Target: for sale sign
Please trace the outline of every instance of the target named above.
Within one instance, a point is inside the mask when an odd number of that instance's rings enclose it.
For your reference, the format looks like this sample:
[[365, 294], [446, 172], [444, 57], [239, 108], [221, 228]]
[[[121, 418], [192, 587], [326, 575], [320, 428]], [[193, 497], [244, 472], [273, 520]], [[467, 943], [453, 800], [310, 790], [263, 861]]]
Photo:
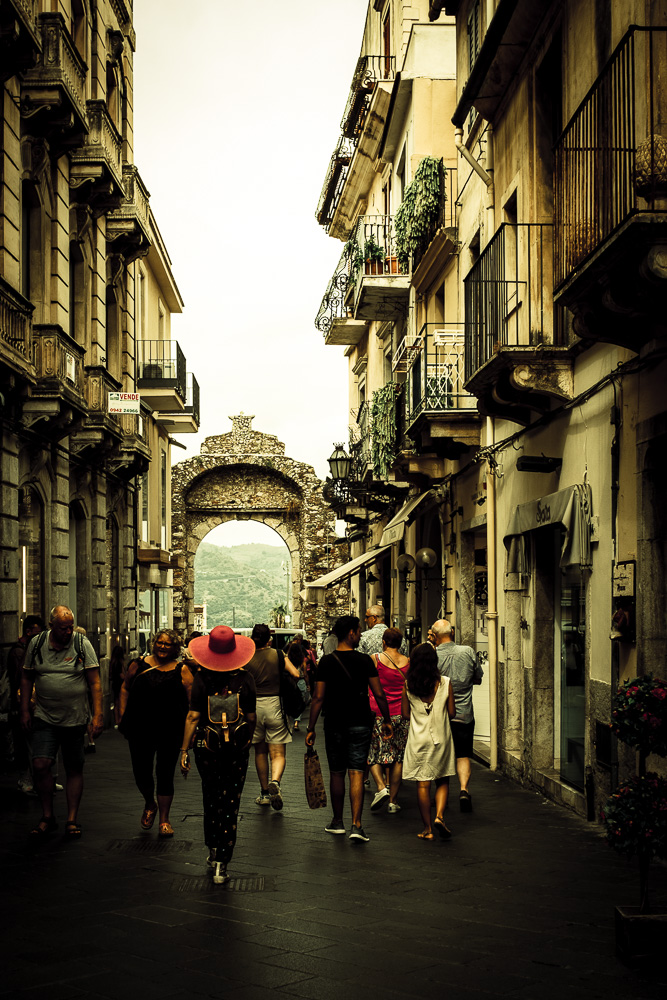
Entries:
[[109, 413], [114, 414], [140, 414], [140, 393], [109, 392]]

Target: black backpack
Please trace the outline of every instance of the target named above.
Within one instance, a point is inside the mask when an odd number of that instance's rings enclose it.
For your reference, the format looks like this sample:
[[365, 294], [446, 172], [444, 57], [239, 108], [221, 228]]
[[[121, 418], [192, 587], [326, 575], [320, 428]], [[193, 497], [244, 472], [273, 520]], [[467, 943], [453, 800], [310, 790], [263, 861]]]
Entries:
[[[47, 636], [49, 630], [44, 630], [38, 636], [31, 655], [31, 667], [36, 661], [42, 665], [43, 659], [41, 651]], [[80, 632], [74, 632], [73, 636], [76, 655], [74, 666], [76, 668], [80, 662], [83, 666], [85, 660], [83, 636]]]

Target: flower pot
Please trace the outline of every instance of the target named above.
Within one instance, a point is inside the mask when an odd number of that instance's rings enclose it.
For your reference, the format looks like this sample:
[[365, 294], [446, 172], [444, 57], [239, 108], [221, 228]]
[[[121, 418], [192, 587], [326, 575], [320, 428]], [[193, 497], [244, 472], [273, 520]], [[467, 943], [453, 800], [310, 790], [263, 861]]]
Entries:
[[386, 273], [393, 274], [399, 274], [399, 267], [398, 260], [397, 256], [389, 256], [386, 258], [385, 265]]
[[645, 964], [664, 960], [664, 945], [667, 938], [667, 913], [641, 913], [639, 907], [633, 906], [615, 907], [615, 932], [616, 952], [619, 959], [628, 965]]
[[384, 273], [384, 260], [370, 259], [365, 259], [365, 275], [380, 275]]

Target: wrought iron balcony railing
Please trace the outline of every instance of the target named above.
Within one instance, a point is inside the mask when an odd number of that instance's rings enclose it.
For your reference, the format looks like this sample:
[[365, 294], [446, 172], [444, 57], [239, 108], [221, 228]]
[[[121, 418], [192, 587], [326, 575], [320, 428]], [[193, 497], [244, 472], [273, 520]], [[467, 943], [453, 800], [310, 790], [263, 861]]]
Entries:
[[619, 44], [602, 72], [558, 140], [555, 150], [555, 283], [556, 289], [631, 215], [650, 210], [656, 198], [667, 197], [667, 105], [663, 77], [667, 59], [667, 28], [631, 27]]
[[136, 343], [137, 353], [137, 366], [136, 375], [137, 385], [140, 391], [145, 388], [162, 389], [174, 389], [184, 402], [186, 398], [187, 386], [185, 357], [177, 341], [141, 340]]
[[331, 328], [332, 322], [338, 319], [345, 319], [350, 315], [350, 311], [345, 305], [345, 299], [349, 277], [348, 252], [344, 250], [333, 275], [328, 284], [317, 315], [315, 321], [315, 326], [326, 336]]
[[200, 422], [200, 387], [193, 373], [187, 372], [187, 379], [185, 405], [185, 412], [191, 414], [198, 426]]
[[371, 443], [369, 421], [369, 408], [368, 403], [364, 401], [358, 409], [354, 423], [349, 427], [350, 443], [350, 455], [352, 460], [351, 479], [362, 482], [371, 462]]
[[344, 137], [351, 140], [356, 146], [363, 131], [375, 86], [378, 81], [392, 81], [395, 76], [395, 56], [378, 56], [364, 55], [358, 60], [341, 126], [341, 130]]
[[413, 358], [408, 372], [406, 404], [408, 426], [423, 413], [441, 413], [445, 411], [476, 409], [477, 400], [463, 389], [465, 375], [464, 356], [464, 329], [462, 323], [441, 323], [425, 323], [419, 332]]
[[32, 360], [31, 318], [34, 306], [20, 295], [0, 276], [0, 342], [19, 354], [29, 364]]
[[565, 341], [560, 309], [553, 307], [553, 226], [545, 224], [506, 224], [501, 226], [464, 279], [465, 295], [465, 377], [466, 381], [502, 347], [513, 346], [564, 345]]
[[346, 246], [349, 265], [349, 285], [356, 284], [360, 276], [397, 275], [410, 273], [399, 260], [396, 236], [394, 216], [360, 216], [353, 235]]
[[428, 228], [413, 255], [412, 268], [416, 269], [440, 229], [456, 229], [458, 222], [457, 200], [458, 196], [457, 177], [457, 168], [445, 167], [440, 160], [440, 200], [438, 213]]
[[327, 232], [332, 222], [345, 182], [350, 163], [354, 150], [354, 143], [342, 134], [332, 155], [319, 200], [316, 213], [316, 218], [319, 224], [323, 226]]

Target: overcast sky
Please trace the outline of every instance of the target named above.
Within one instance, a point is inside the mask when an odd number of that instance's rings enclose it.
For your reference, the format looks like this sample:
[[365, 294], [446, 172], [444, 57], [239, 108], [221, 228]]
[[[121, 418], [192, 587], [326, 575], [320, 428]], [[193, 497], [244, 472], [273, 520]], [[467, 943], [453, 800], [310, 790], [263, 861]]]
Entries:
[[288, 457], [309, 463], [323, 479], [334, 441], [348, 441], [347, 366], [342, 347], [326, 347], [313, 322], [343, 246], [320, 229], [314, 215], [360, 50], [367, 0], [339, 0], [334, 4], [309, 0], [200, 0], [184, 5], [182, 0], [135, 0], [134, 111], [136, 165], [151, 195], [151, 204], [172, 261], [174, 276], [185, 303], [184, 314], [172, 318], [172, 329], [201, 388], [201, 433], [178, 438], [189, 450], [173, 449], [173, 462], [198, 453], [203, 438], [231, 430], [228, 416], [243, 412], [256, 415], [252, 427], [284, 440]]

